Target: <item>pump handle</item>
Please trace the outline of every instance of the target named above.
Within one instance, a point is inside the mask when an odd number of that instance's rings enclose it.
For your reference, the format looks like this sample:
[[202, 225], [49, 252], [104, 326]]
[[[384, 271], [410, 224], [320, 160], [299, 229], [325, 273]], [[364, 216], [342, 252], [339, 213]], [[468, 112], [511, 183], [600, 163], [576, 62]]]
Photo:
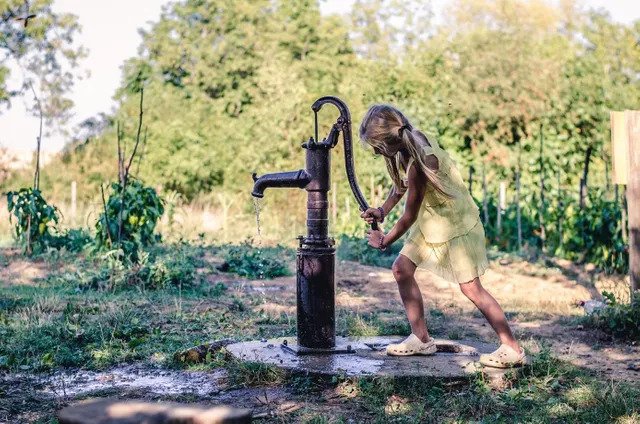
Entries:
[[[367, 210], [369, 206], [362, 193], [358, 185], [355, 172], [354, 161], [352, 146], [352, 142], [351, 119], [350, 112], [346, 104], [340, 98], [333, 96], [325, 96], [316, 100], [311, 107], [316, 115], [325, 103], [334, 104], [341, 114], [333, 128], [337, 127], [343, 132], [344, 152], [346, 173], [351, 190], [358, 204], [361, 211]], [[379, 230], [377, 222], [375, 221], [370, 225], [373, 230]]]

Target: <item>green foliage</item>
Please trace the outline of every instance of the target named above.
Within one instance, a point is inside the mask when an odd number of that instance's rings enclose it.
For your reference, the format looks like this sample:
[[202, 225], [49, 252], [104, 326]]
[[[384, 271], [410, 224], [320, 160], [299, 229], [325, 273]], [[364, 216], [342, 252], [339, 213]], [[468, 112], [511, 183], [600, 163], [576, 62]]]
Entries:
[[572, 260], [592, 262], [599, 268], [607, 272], [613, 272], [624, 273], [628, 272], [628, 248], [622, 239], [621, 214], [621, 207], [618, 202], [605, 200], [603, 195], [599, 193], [590, 193], [588, 206], [580, 210], [577, 204], [573, 203], [567, 205], [564, 211], [564, 223], [561, 238], [550, 246], [554, 254]]
[[402, 243], [398, 242], [394, 243], [384, 251], [370, 247], [365, 237], [350, 236], [344, 234], [340, 236], [337, 251], [337, 259], [355, 261], [368, 265], [390, 268], [402, 248]]
[[16, 220], [15, 227], [15, 234], [17, 238], [25, 247], [25, 251], [29, 254], [42, 252], [48, 247], [55, 244], [56, 238], [54, 231], [54, 227], [58, 222], [59, 218], [58, 216], [59, 212], [55, 206], [49, 205], [42, 196], [40, 191], [30, 188], [23, 188], [19, 190], [7, 193], [7, 204], [11, 220], [14, 216]]
[[632, 297], [629, 303], [623, 303], [618, 301], [613, 294], [605, 291], [603, 294], [607, 302], [606, 306], [597, 310], [587, 318], [587, 322], [593, 327], [601, 329], [617, 338], [635, 341], [640, 341], [640, 293], [636, 292], [635, 296]]
[[[524, 199], [521, 210], [522, 220], [523, 243], [534, 248], [542, 249], [542, 242], [539, 222], [541, 217], [545, 225], [546, 234], [545, 247], [549, 253], [574, 261], [594, 263], [599, 269], [609, 273], [626, 273], [628, 269], [628, 248], [622, 239], [621, 204], [614, 200], [606, 200], [606, 193], [593, 188], [589, 193], [585, 207], [580, 208], [578, 198], [565, 196], [560, 193], [554, 195], [544, 209], [537, 207], [537, 202], [534, 198]], [[504, 251], [518, 251], [517, 234], [516, 205], [512, 204], [502, 213], [502, 228], [499, 235], [495, 226], [497, 210], [494, 200], [489, 199], [489, 223], [484, 226], [488, 240]]]
[[57, 249], [64, 249], [70, 252], [79, 252], [84, 250], [90, 246], [94, 242], [92, 235], [86, 230], [81, 228], [79, 229], [68, 229], [61, 234], [55, 237], [51, 246]]
[[281, 276], [291, 275], [290, 264], [294, 260], [293, 251], [283, 246], [269, 247], [254, 247], [249, 240], [238, 245], [229, 245], [222, 248], [222, 256], [225, 262], [220, 268], [224, 272], [233, 272], [239, 275], [253, 279], [269, 279]]
[[[196, 272], [196, 268], [200, 262], [196, 251], [185, 246], [179, 245], [170, 245], [160, 251], [142, 252], [138, 261], [134, 263], [124, 261], [113, 251], [107, 253], [97, 259], [96, 267], [86, 270], [80, 270], [75, 273], [63, 276], [61, 280], [64, 284], [71, 284], [82, 290], [114, 291], [131, 289], [142, 290], [163, 290], [173, 288], [186, 288], [200, 285], [200, 279]], [[224, 288], [216, 286], [212, 292], [216, 293]]]
[[[414, 125], [437, 139], [455, 159], [466, 179], [470, 165], [476, 169], [472, 193], [479, 199], [478, 170], [485, 171], [491, 222], [485, 225], [489, 241], [504, 250], [518, 250], [513, 177], [518, 170], [521, 182], [522, 229], [525, 248], [542, 248], [541, 222], [546, 226], [545, 250], [568, 258], [589, 261], [608, 271], [625, 272], [625, 254], [617, 231], [607, 227], [619, 214], [604, 192], [594, 193], [583, 211], [573, 199], [585, 170], [588, 190], [606, 185], [611, 157], [608, 140], [609, 110], [633, 109], [639, 94], [640, 61], [636, 52], [640, 26], [618, 24], [603, 13], [582, 11], [572, 2], [560, 5], [549, 1], [508, 0], [499, 8], [490, 0], [468, 0], [447, 11], [441, 25], [433, 26], [423, 1], [357, 0], [348, 21], [321, 14], [317, 2], [227, 0], [216, 3], [188, 0], [170, 4], [159, 20], [144, 34], [139, 56], [125, 63], [123, 81], [117, 93], [119, 107], [112, 119], [124, 122], [138, 111], [137, 95], [143, 87], [148, 99], [144, 119], [155, 148], [147, 150], [136, 177], [179, 193], [187, 201], [201, 201], [227, 216], [240, 216], [251, 207], [248, 196], [249, 173], [299, 169], [302, 153], [299, 142], [312, 134], [309, 106], [319, 96], [334, 92], [348, 102], [355, 127], [369, 105], [375, 102], [393, 103], [406, 113]], [[79, 190], [89, 202], [103, 179], [113, 171], [103, 158], [112, 152], [112, 128], [86, 143], [73, 145], [65, 156], [64, 173], [48, 174], [44, 183], [56, 199], [62, 197], [72, 180], [79, 181]], [[352, 234], [362, 227], [352, 200], [350, 213], [345, 213], [344, 200], [351, 197], [343, 172], [337, 172], [338, 160], [331, 175], [337, 186], [338, 221], [332, 223], [334, 231]], [[389, 187], [383, 162], [355, 146], [357, 173], [364, 181]], [[500, 236], [495, 232], [495, 199], [500, 181], [508, 181], [509, 204]], [[293, 227], [304, 226], [305, 215], [303, 207], [292, 209], [276, 231], [283, 235]], [[291, 191], [272, 191], [264, 202], [279, 208], [291, 201]], [[334, 117], [324, 112], [320, 115], [321, 137]], [[608, 218], [593, 219], [602, 206]], [[341, 156], [342, 144], [337, 145], [334, 158]], [[49, 166], [62, 169], [57, 158]], [[562, 232], [555, 224], [562, 218]]]
[[159, 235], [154, 234], [156, 224], [164, 212], [163, 201], [152, 187], [145, 186], [141, 181], [130, 178], [123, 192], [122, 186], [118, 183], [111, 183], [112, 192], [106, 203], [105, 211], [101, 214], [96, 224], [96, 244], [99, 249], [121, 248], [127, 258], [137, 260], [141, 248], [151, 245], [159, 240]]
[[[76, 15], [68, 13], [57, 13], [52, 5], [54, 0], [29, 1], [17, 0], [2, 0], [0, 4], [0, 66], [0, 104], [7, 102], [14, 96], [31, 95], [29, 84], [37, 85], [40, 94], [35, 102], [41, 104], [44, 118], [65, 120], [73, 103], [66, 95], [71, 89], [78, 75], [73, 68], [77, 67], [79, 61], [87, 52], [73, 40], [81, 29]], [[30, 111], [41, 111], [37, 105], [28, 104]], [[10, 74], [19, 70], [22, 78]], [[26, 21], [27, 16], [31, 17]]]

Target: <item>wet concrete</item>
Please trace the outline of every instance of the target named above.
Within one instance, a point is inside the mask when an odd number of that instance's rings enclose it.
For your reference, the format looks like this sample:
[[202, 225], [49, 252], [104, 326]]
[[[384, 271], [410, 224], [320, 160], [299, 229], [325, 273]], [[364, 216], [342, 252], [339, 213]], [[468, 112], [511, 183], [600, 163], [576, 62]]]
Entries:
[[226, 372], [221, 369], [210, 372], [193, 372], [177, 370], [157, 369], [136, 365], [125, 365], [102, 371], [74, 370], [57, 371], [51, 374], [43, 375], [13, 374], [6, 382], [30, 381], [32, 386], [42, 395], [60, 398], [73, 398], [101, 391], [134, 392], [160, 396], [170, 396], [190, 394], [200, 397], [207, 396], [219, 392], [226, 379]]
[[[292, 337], [236, 343], [225, 347], [235, 357], [242, 360], [269, 364], [295, 371], [306, 372], [328, 375], [369, 376], [373, 375], [386, 376], [418, 376], [451, 379], [471, 376], [482, 367], [477, 362], [480, 354], [493, 352], [497, 346], [471, 340], [460, 340], [456, 341], [437, 339], [438, 353], [430, 356], [412, 356], [398, 357], [386, 355], [385, 346], [403, 340], [402, 336], [378, 336], [351, 338], [336, 337], [337, 346], [350, 346], [356, 353], [348, 354], [338, 354], [296, 355], [280, 347], [285, 339], [288, 346], [296, 346], [296, 339]], [[483, 368], [490, 377], [498, 378], [504, 375], [505, 371], [491, 368]]]

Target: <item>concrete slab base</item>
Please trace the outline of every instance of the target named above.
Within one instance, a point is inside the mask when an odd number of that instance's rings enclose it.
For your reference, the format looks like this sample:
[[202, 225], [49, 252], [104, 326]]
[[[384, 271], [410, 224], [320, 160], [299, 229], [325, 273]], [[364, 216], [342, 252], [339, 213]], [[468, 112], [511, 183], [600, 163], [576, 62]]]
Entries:
[[[478, 362], [479, 354], [492, 352], [497, 346], [470, 340], [455, 340], [435, 339], [439, 351], [433, 356], [412, 356], [398, 357], [386, 355], [385, 349], [386, 345], [404, 340], [404, 336], [377, 336], [372, 337], [336, 338], [336, 344], [350, 347], [356, 352], [350, 353], [326, 355], [295, 355], [290, 348], [297, 345], [295, 337], [243, 342], [227, 345], [226, 349], [237, 359], [273, 365], [295, 371], [329, 375], [368, 376], [374, 375], [383, 376], [415, 376], [451, 379], [471, 376], [482, 367]], [[507, 371], [486, 367], [482, 370], [492, 378], [501, 378]], [[282, 347], [283, 342], [289, 349]]]

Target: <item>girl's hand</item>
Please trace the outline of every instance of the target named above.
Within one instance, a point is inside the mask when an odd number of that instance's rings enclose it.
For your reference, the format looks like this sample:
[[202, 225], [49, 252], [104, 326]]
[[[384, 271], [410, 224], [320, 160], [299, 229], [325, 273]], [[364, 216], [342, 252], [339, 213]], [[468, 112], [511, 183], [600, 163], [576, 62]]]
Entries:
[[372, 224], [374, 220], [377, 222], [381, 222], [382, 218], [381, 211], [375, 208], [369, 208], [360, 215], [368, 224]]
[[368, 229], [367, 232], [368, 244], [372, 247], [379, 249], [382, 247], [381, 243], [385, 234], [381, 231], [377, 230], [372, 230]]

